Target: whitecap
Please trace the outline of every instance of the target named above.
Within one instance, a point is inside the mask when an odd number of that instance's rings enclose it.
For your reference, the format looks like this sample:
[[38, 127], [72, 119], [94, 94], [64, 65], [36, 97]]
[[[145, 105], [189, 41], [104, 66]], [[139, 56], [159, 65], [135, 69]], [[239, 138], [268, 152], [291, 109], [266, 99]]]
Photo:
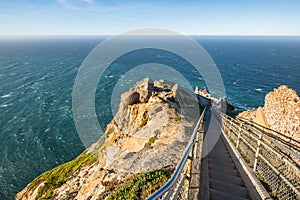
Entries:
[[4, 98], [11, 97], [13, 93], [12, 91], [11, 93], [0, 96], [0, 98]]
[[111, 75], [106, 75], [105, 78], [113, 78], [115, 76]]
[[4, 104], [0, 105], [1, 108], [3, 108], [13, 105], [13, 103], [9, 103], [11, 104]]
[[254, 90], [258, 91], [262, 91], [262, 89], [261, 88], [257, 88]]

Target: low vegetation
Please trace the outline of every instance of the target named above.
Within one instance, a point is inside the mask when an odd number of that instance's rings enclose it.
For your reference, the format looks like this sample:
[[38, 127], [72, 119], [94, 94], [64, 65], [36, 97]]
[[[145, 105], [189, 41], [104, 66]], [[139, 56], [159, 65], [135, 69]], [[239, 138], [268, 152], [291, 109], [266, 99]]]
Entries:
[[162, 186], [168, 181], [172, 174], [174, 169], [169, 167], [160, 170], [152, 171], [136, 175], [128, 180], [118, 188], [117, 188], [108, 196], [108, 200], [121, 200], [125, 199], [127, 200], [144, 199], [149, 196]]
[[175, 119], [175, 121], [180, 121], [182, 119], [181, 116], [176, 116]]
[[261, 183], [267, 191], [272, 198], [272, 199], [276, 200], [278, 199], [275, 193], [273, 193], [271, 188], [265, 179], [259, 172], [255, 172], [255, 174], [257, 178]]
[[78, 157], [71, 161], [56, 167], [51, 170], [44, 173], [39, 176], [35, 179], [33, 181], [30, 185], [29, 188], [33, 189], [37, 186], [42, 183], [44, 183], [44, 185], [38, 189], [38, 194], [36, 198], [37, 199], [48, 199], [52, 198], [54, 190], [64, 184], [70, 176], [76, 172], [79, 168], [83, 166], [90, 165], [95, 162], [96, 162], [96, 157], [92, 154], [87, 154], [83, 153], [78, 156]]
[[154, 131], [154, 136], [150, 138], [149, 138], [148, 142], [144, 145], [145, 148], [150, 147], [158, 138], [158, 134], [159, 136], [160, 132], [161, 131], [158, 130]]
[[110, 135], [110, 134], [114, 132], [114, 128], [113, 127], [107, 130], [106, 131], [102, 137], [100, 139], [98, 143], [99, 147], [100, 147], [104, 144], [106, 140]]

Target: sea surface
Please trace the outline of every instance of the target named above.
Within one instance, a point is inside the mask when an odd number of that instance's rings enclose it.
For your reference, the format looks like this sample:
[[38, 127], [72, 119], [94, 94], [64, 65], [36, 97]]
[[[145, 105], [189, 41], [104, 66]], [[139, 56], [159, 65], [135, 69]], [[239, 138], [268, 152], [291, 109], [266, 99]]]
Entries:
[[[13, 199], [14, 195], [28, 184], [35, 177], [43, 172], [72, 159], [82, 152], [85, 148], [76, 131], [72, 114], [72, 91], [77, 72], [83, 61], [92, 49], [98, 45], [105, 37], [52, 37], [41, 38], [21, 38], [0, 39], [0, 199]], [[285, 84], [293, 88], [300, 94], [300, 37], [196, 37], [192, 37], [203, 46], [215, 62], [221, 74], [225, 86], [227, 98], [239, 109], [251, 109], [263, 105], [265, 95], [280, 85]], [[136, 77], [127, 76], [125, 80], [124, 75], [131, 67], [147, 63], [159, 63], [169, 66], [174, 66], [190, 83], [193, 87], [197, 85], [204, 87], [205, 83], [202, 77], [193, 70], [185, 60], [167, 52], [150, 49], [142, 51], [136, 51], [118, 58], [104, 73], [99, 82], [95, 100], [96, 104], [96, 111], [100, 125], [104, 127], [112, 118], [111, 104], [112, 98], [112, 88], [118, 83], [124, 91], [133, 85]], [[156, 79], [164, 72], [158, 72]], [[176, 81], [169, 77], [170, 81]]]

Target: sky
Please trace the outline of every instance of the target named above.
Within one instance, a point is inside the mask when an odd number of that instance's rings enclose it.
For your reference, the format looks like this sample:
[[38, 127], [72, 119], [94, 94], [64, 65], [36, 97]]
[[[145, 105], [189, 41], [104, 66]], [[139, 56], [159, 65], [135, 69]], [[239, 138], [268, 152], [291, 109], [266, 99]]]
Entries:
[[291, 35], [300, 36], [300, 0], [207, 0], [153, 0], [149, 1], [145, 0], [49, 0], [0, 0], [0, 36], [31, 35], [114, 35], [135, 29], [146, 28], [161, 28], [175, 31], [182, 34], [193, 35]]

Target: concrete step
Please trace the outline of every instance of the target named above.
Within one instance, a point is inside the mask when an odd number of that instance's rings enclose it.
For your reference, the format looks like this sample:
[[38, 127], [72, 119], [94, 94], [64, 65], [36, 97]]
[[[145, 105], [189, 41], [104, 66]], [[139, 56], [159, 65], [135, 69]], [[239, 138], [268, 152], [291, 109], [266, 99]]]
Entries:
[[210, 189], [210, 199], [213, 200], [248, 200], [251, 198], [243, 198], [228, 194], [227, 193], [212, 189]]
[[214, 149], [219, 149], [226, 150], [225, 145], [224, 143], [216, 143], [213, 148]]
[[240, 175], [236, 168], [235, 169], [235, 165], [234, 168], [230, 167], [227, 167], [223, 165], [218, 165], [220, 164], [216, 165], [211, 163], [210, 162], [208, 166], [210, 172], [211, 171], [219, 173], [224, 174], [225, 174], [233, 176], [239, 177]]
[[231, 158], [230, 154], [228, 152], [218, 151], [213, 151], [209, 153], [208, 156], [214, 156], [223, 157], [227, 157]]
[[221, 167], [223, 166], [227, 168], [235, 169], [236, 168], [235, 165], [231, 159], [222, 158], [210, 157], [208, 159], [208, 163], [210, 164], [217, 165]]
[[234, 169], [236, 168], [235, 165], [231, 159], [222, 158], [218, 158], [210, 157], [208, 159], [208, 163], [210, 164], [217, 165], [221, 167], [223, 166], [227, 168], [231, 168]]
[[244, 183], [241, 177], [237, 176], [233, 176], [228, 174], [220, 173], [215, 171], [211, 171], [210, 169], [209, 173], [209, 177], [212, 179], [224, 182], [230, 184], [232, 184], [240, 186], [244, 186]]
[[249, 198], [248, 192], [245, 186], [240, 186], [226, 183], [216, 180], [210, 178], [209, 183], [210, 184], [210, 188], [215, 190], [223, 192], [233, 196], [245, 198]]
[[229, 153], [229, 152], [226, 148], [222, 147], [217, 147], [215, 146], [212, 150], [211, 152], [218, 152]]
[[227, 160], [232, 161], [232, 159], [230, 155], [218, 153], [212, 153], [208, 155], [208, 159], [209, 158], [224, 159], [222, 160], [227, 159], [229, 159]]
[[224, 145], [224, 142], [222, 138], [220, 137], [218, 141], [217, 141], [215, 145]]
[[250, 199], [249, 193], [244, 184], [243, 180], [240, 176], [240, 174], [236, 167], [230, 154], [222, 138], [220, 138], [212, 150], [208, 155], [205, 161], [207, 162], [208, 168], [206, 172], [206, 176], [201, 180], [205, 180], [203, 184], [206, 183], [202, 191], [203, 196], [200, 198], [208, 198], [204, 195], [209, 195], [209, 199], [214, 200], [241, 200]]
[[219, 148], [215, 148], [214, 150], [213, 148], [209, 154], [217, 154], [222, 155], [227, 154], [225, 155], [230, 155], [228, 151], [229, 150]]
[[234, 165], [234, 167], [230, 166], [230, 167], [224, 165], [209, 163], [208, 165], [208, 169], [213, 171], [225, 173], [225, 174], [227, 173], [233, 176], [238, 176], [240, 175], [238, 171]]

